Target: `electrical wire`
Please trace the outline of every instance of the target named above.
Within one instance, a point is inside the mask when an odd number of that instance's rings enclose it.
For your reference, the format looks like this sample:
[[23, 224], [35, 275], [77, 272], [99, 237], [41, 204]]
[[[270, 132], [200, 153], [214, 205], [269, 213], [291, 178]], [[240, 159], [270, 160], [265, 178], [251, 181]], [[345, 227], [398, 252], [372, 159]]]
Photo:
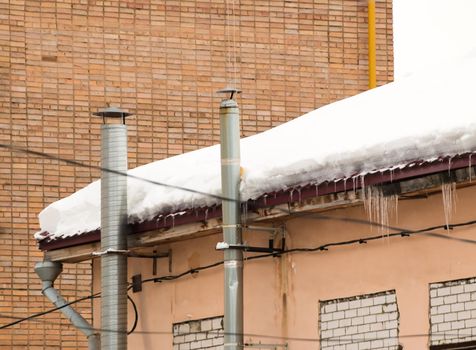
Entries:
[[[62, 309], [68, 306], [87, 300], [101, 297], [100, 292], [94, 294], [83, 297], [67, 303], [62, 306], [49, 309], [42, 312], [36, 313], [24, 318], [20, 318], [16, 319], [16, 317], [2, 314], [0, 314], [0, 318], [15, 318], [16, 320], [7, 324], [0, 326], [0, 330], [11, 327], [22, 322], [28, 321]], [[134, 311], [134, 321], [131, 330], [127, 332], [127, 335], [132, 334], [135, 330], [137, 326], [139, 317], [138, 310], [136, 305], [132, 298], [128, 295], [126, 296], [131, 303]]]
[[33, 314], [27, 317], [23, 318], [20, 319], [7, 324], [0, 326], [0, 330], [7, 328], [8, 328], [22, 322], [26, 321], [45, 315], [61, 309], [68, 306], [75, 304], [82, 301], [92, 299], [97, 297], [101, 294], [100, 293], [96, 293], [91, 295], [83, 297], [67, 303], [66, 304], [59, 307], [57, 307], [41, 312]]
[[[175, 189], [198, 194], [220, 200], [227, 201], [237, 201], [237, 200], [185, 187], [165, 183], [144, 178], [130, 174], [102, 167], [84, 163], [74, 160], [68, 159], [42, 152], [9, 144], [0, 143], [0, 148], [10, 149], [10, 150], [45, 158], [61, 162], [68, 164], [102, 171], [124, 176], [151, 184]], [[366, 220], [349, 218], [337, 218], [315, 213], [296, 213], [289, 210], [285, 210], [281, 208], [275, 208], [291, 216], [318, 216], [318, 218], [353, 222], [358, 223], [363, 223], [367, 225], [376, 226], [397, 230], [404, 231], [405, 229], [390, 226], [386, 226]]]
[[26, 288], [22, 288], [6, 287], [1, 287], [0, 290], [5, 291], [31, 291], [34, 289]]
[[123, 172], [94, 165], [84, 163], [74, 160], [64, 158], [46, 153], [12, 145], [0, 143], [0, 148], [8, 149], [12, 151], [19, 152], [45, 158], [48, 159], [66, 163], [66, 164], [98, 170], [105, 172], [123, 176], [133, 179], [160, 186], [197, 194], [216, 199], [224, 201], [237, 201], [233, 199], [205, 192], [189, 188], [165, 183], [148, 179]]
[[[310, 248], [294, 248], [287, 251], [288, 252], [311, 252], [321, 250], [327, 250], [331, 247], [347, 245], [356, 243], [361, 244], [369, 242], [369, 241], [378, 240], [385, 238], [401, 236], [402, 237], [407, 237], [420, 234], [425, 234], [441, 238], [442, 235], [436, 234], [429, 232], [437, 229], [441, 229], [446, 227], [446, 225], [437, 226], [429, 227], [425, 229], [415, 230], [414, 231], [406, 230], [399, 232], [386, 234], [382, 235], [383, 234], [363, 238], [351, 240], [343, 242], [331, 243], [324, 244], [318, 247]], [[452, 227], [458, 227], [472, 225], [476, 224], [475, 220], [467, 222], [456, 225], [452, 225]], [[472, 240], [462, 239], [466, 243], [476, 244], [476, 241]]]
[[[142, 284], [149, 282], [155, 282], [155, 283], [159, 282], [175, 280], [190, 274], [191, 275], [198, 273], [201, 271], [213, 268], [221, 265], [225, 262], [223, 261], [219, 261], [214, 263], [207, 265], [194, 268], [188, 270], [176, 275], [168, 275], [159, 277], [155, 277], [143, 280], [142, 281], [141, 285]], [[132, 288], [132, 284], [129, 288], [130, 289]]]
[[136, 305], [132, 298], [128, 295], [127, 296], [128, 300], [130, 301], [133, 307], [134, 313], [134, 320], [133, 325], [130, 331], [127, 332], [127, 336], [128, 335], [132, 334], [135, 330], [137, 326], [139, 317], [138, 310]]
[[[394, 230], [400, 230], [400, 232], [386, 234], [339, 242], [327, 243], [316, 247], [294, 248], [278, 252], [257, 255], [246, 258], [245, 260], [253, 260], [279, 256], [285, 254], [300, 252], [311, 252], [328, 250], [330, 247], [334, 247], [355, 244], [361, 244], [388, 237], [407, 237], [412, 235], [423, 234], [429, 235], [433, 237], [448, 239], [456, 239], [462, 242], [467, 243], [476, 244], [475, 240], [457, 238], [432, 232], [428, 232], [440, 229], [451, 229], [464, 226], [476, 224], [476, 220], [455, 224], [434, 226], [418, 230], [408, 230], [390, 226], [385, 227]], [[133, 175], [97, 166], [87, 164], [74, 160], [67, 159], [57, 156], [12, 145], [4, 144], [0, 144], [0, 148], [5, 148], [14, 151], [63, 162], [67, 164], [99, 170], [124, 176], [156, 185], [181, 190], [206, 196], [221, 200], [235, 200], [224, 197], [188, 188], [164, 183], [143, 178]], [[151, 278], [142, 281], [141, 283], [169, 281], [173, 280], [208, 269], [222, 265], [224, 261], [219, 261], [211, 264], [191, 269], [176, 275], [169, 275]], [[79, 302], [85, 300], [97, 297], [101, 293], [96, 294], [78, 299], [68, 303], [63, 306], [51, 309], [19, 319], [6, 325], [0, 326], [0, 330], [13, 326], [19, 323], [39, 317], [58, 310], [62, 308]], [[313, 213], [298, 213], [286, 212], [292, 216], [312, 216], [318, 219], [325, 220], [337, 220], [354, 222], [374, 226], [383, 226], [380, 224], [358, 219], [346, 218], [339, 218]], [[135, 314], [134, 322], [132, 329], [127, 333], [130, 334], [135, 331], [138, 321], [138, 310], [133, 300], [128, 295], [128, 298], [132, 304]], [[292, 338], [285, 338], [291, 341]], [[1, 288], [6, 290], [9, 288]]]
[[[457, 228], [476, 224], [476, 220], [467, 221], [467, 222], [445, 225], [433, 226], [417, 230], [403, 230], [399, 232], [383, 235], [377, 235], [344, 241], [327, 243], [316, 247], [307, 247], [293, 248], [282, 251], [256, 255], [246, 258], [245, 261], [249, 261], [271, 257], [277, 257], [286, 254], [305, 252], [327, 251], [329, 248], [357, 244], [364, 244], [371, 241], [384, 239], [388, 237], [409, 237], [413, 235], [430, 234], [430, 237], [435, 237], [442, 238], [443, 235], [436, 235], [428, 231], [432, 231], [448, 227], [451, 228]], [[172, 275], [166, 275], [159, 277], [155, 277], [143, 280], [141, 284], [152, 282], [161, 282], [174, 280], [222, 265], [225, 262], [222, 260], [206, 265], [190, 269], [178, 274]], [[61, 307], [54, 308], [41, 312], [2, 326], [0, 326], [0, 330], [37, 317], [42, 316], [78, 302], [100, 296], [100, 292], [96, 294], [78, 299], [67, 304]], [[462, 239], [464, 243], [476, 243], [476, 241], [470, 240]], [[134, 311], [138, 310], [132, 300]], [[134, 321], [133, 332], [135, 329], [137, 321]], [[128, 285], [128, 290], [132, 290], [132, 285]], [[450, 237], [446, 235], [444, 238]], [[138, 320], [138, 312], [137, 317]]]
[[[10, 150], [45, 158], [52, 160], [63, 162], [67, 164], [93, 169], [116, 174], [132, 178], [137, 180], [164, 187], [172, 188], [184, 191], [198, 194], [220, 200], [227, 201], [237, 201], [234, 199], [228, 198], [221, 196], [201, 191], [179, 186], [164, 183], [140, 177], [130, 174], [102, 167], [84, 163], [74, 160], [68, 159], [42, 152], [9, 144], [4, 144], [0, 143], [0, 148], [10, 149]], [[378, 223], [372, 222], [365, 220], [349, 218], [339, 218], [340, 221], [346, 221], [359, 223], [363, 223], [367, 225], [377, 226], [397, 230], [405, 230], [400, 228], [389, 226], [384, 226]], [[281, 208], [276, 208], [292, 216], [319, 216], [320, 219], [328, 219], [337, 220], [337, 218], [321, 215], [323, 214], [309, 213], [294, 213], [289, 210], [287, 211]], [[462, 239], [446, 236], [439, 237], [452, 240], [460, 240]], [[471, 240], [462, 240], [468, 243], [476, 243]], [[438, 235], [434, 233], [435, 237]]]
[[[216, 334], [217, 336], [232, 335], [241, 335], [245, 337], [252, 337], [264, 339], [271, 339], [283, 341], [293, 341], [318, 343], [323, 342], [355, 342], [364, 341], [359, 335], [350, 336], [319, 338], [313, 337], [305, 337], [283, 336], [267, 334], [253, 333], [239, 333], [225, 332], [222, 330], [209, 330], [207, 331], [185, 332], [180, 334], [180, 336], [185, 336], [203, 334]], [[449, 337], [453, 340], [458, 339], [457, 337], [465, 338], [470, 336], [473, 334], [460, 334], [459, 331], [450, 331], [445, 332], [427, 333], [401, 334], [394, 336], [369, 338], [365, 338], [365, 341], [384, 340], [387, 339], [406, 339], [426, 337], [432, 336]], [[170, 331], [149, 331], [136, 331], [133, 333], [140, 335], [174, 335], [174, 333]], [[92, 330], [99, 333], [104, 332], [122, 333], [121, 331], [98, 328], [92, 328]], [[56, 325], [60, 326], [65, 325], [62, 323], [49, 321], [47, 320], [37, 320], [44, 324], [51, 325]], [[0, 317], [9, 318], [14, 318], [16, 317], [0, 314]]]
[[[413, 235], [423, 235], [423, 234], [438, 238], [451, 239], [450, 236], [438, 234], [430, 232], [439, 229], [446, 228], [447, 225], [440, 225], [438, 226], [432, 226], [417, 230], [403, 230], [398, 232], [382, 235], [377, 235], [344, 241], [328, 243], [314, 247], [309, 248], [307, 247], [286, 249], [286, 250], [251, 256], [243, 259], [247, 261], [260, 259], [270, 257], [275, 257], [286, 254], [301, 252], [306, 252], [327, 251], [329, 248], [356, 244], [364, 244], [368, 242], [393, 237], [409, 237]], [[168, 275], [160, 277], [155, 277], [143, 280], [142, 284], [150, 282], [158, 282], [174, 280], [185, 276], [195, 274], [201, 271], [216, 267], [221, 265], [225, 262], [222, 260], [211, 264], [190, 269], [179, 274], [175, 275]], [[448, 225], [450, 228], [454, 228], [468, 226], [476, 224], [476, 220], [466, 222]], [[462, 239], [457, 240], [467, 243], [476, 244], [476, 240]], [[132, 285], [128, 287], [131, 289]]]
[[[420, 230], [411, 230], [392, 225], [387, 225], [363, 219], [344, 217], [332, 216], [319, 213], [307, 212], [292, 212], [280, 209], [291, 217], [289, 220], [297, 218], [309, 217], [318, 220], [323, 220], [347, 222], [386, 229], [396, 231], [397, 235], [408, 233], [425, 233], [420, 231], [433, 231], [439, 229], [451, 230], [459, 225], [464, 225], [462, 226], [470, 225], [476, 222], [476, 220], [460, 224], [452, 224], [435, 226]], [[445, 234], [433, 233], [426, 233], [426, 234], [445, 239], [459, 241], [466, 243], [476, 244], [476, 240], [473, 240], [450, 236]], [[383, 233], [382, 235], [387, 237], [392, 234]]]
[[[9, 144], [4, 144], [0, 143], [0, 148], [4, 148], [19, 152], [62, 162], [72, 165], [89, 168], [120, 175], [160, 186], [172, 188], [184, 191], [198, 194], [225, 201], [237, 201], [234, 199], [228, 198], [221, 196], [180, 186], [168, 184], [144, 178], [99, 166], [84, 163], [74, 160], [67, 159], [46, 153], [25, 148]], [[314, 213], [294, 213], [289, 210], [287, 211], [281, 208], [277, 208], [291, 216], [313, 216], [321, 219], [346, 221], [358, 223], [362, 223], [366, 225], [377, 226], [388, 229], [404, 231], [410, 233], [420, 233], [417, 231], [406, 230], [401, 228], [383, 225], [366, 220], [349, 218], [337, 218]], [[433, 236], [445, 239], [462, 241], [468, 243], [476, 243], [476, 241], [432, 233]], [[387, 236], [392, 236], [401, 234], [400, 232], [395, 234], [385, 235]], [[444, 226], [439, 228], [451, 229], [451, 227]], [[370, 237], [368, 240], [378, 239]]]

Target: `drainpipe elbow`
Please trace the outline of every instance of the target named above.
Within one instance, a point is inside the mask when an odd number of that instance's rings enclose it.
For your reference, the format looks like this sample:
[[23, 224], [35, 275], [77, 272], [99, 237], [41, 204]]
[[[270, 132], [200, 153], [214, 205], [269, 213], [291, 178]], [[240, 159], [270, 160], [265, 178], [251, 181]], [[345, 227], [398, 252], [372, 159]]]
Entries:
[[37, 263], [35, 270], [42, 281], [42, 294], [50, 300], [56, 307], [60, 311], [67, 317], [74, 326], [87, 336], [88, 340], [88, 346], [89, 350], [99, 350], [99, 336], [86, 319], [85, 319], [75, 310], [68, 303], [53, 286], [54, 281], [61, 272], [62, 268], [61, 264], [47, 261]]

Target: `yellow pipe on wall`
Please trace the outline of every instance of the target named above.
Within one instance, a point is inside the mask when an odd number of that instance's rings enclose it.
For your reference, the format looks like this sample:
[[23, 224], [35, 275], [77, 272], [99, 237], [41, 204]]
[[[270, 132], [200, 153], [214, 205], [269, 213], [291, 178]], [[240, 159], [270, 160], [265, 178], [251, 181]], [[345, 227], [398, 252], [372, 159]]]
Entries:
[[376, 0], [368, 0], [368, 65], [369, 89], [375, 88], [377, 86], [376, 71], [376, 3], [375, 5]]

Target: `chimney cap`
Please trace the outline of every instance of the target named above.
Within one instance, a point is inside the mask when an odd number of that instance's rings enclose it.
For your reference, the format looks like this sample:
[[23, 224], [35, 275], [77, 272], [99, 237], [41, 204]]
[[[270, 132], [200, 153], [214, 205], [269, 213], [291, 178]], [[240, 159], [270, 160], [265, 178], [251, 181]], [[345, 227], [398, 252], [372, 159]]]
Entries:
[[103, 109], [102, 109], [95, 113], [93, 113], [93, 115], [105, 118], [124, 118], [132, 115], [132, 113], [126, 112], [117, 107], [107, 107]]
[[230, 98], [228, 99], [233, 99], [234, 94], [238, 94], [242, 91], [236, 88], [231, 87], [227, 87], [223, 89], [217, 91], [217, 93], [222, 93], [226, 94], [230, 93]]

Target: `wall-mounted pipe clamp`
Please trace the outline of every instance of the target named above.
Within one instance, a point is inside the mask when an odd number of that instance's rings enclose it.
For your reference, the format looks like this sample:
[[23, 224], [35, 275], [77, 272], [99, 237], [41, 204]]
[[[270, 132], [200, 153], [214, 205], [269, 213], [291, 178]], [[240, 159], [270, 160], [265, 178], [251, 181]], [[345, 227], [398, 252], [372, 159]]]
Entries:
[[257, 252], [266, 253], [275, 253], [279, 254], [284, 250], [282, 249], [275, 248], [270, 245], [270, 246], [265, 248], [263, 247], [258, 247], [250, 246], [242, 244], [230, 244], [226, 242], [218, 242], [216, 246], [216, 250], [220, 250], [224, 251], [225, 250], [232, 249], [244, 251], [249, 252], [254, 252], [259, 253]]
[[130, 251], [128, 250], [122, 250], [110, 249], [110, 248], [103, 251], [95, 252], [93, 252], [90, 254], [93, 256], [98, 256], [98, 257], [111, 254], [128, 255]]

